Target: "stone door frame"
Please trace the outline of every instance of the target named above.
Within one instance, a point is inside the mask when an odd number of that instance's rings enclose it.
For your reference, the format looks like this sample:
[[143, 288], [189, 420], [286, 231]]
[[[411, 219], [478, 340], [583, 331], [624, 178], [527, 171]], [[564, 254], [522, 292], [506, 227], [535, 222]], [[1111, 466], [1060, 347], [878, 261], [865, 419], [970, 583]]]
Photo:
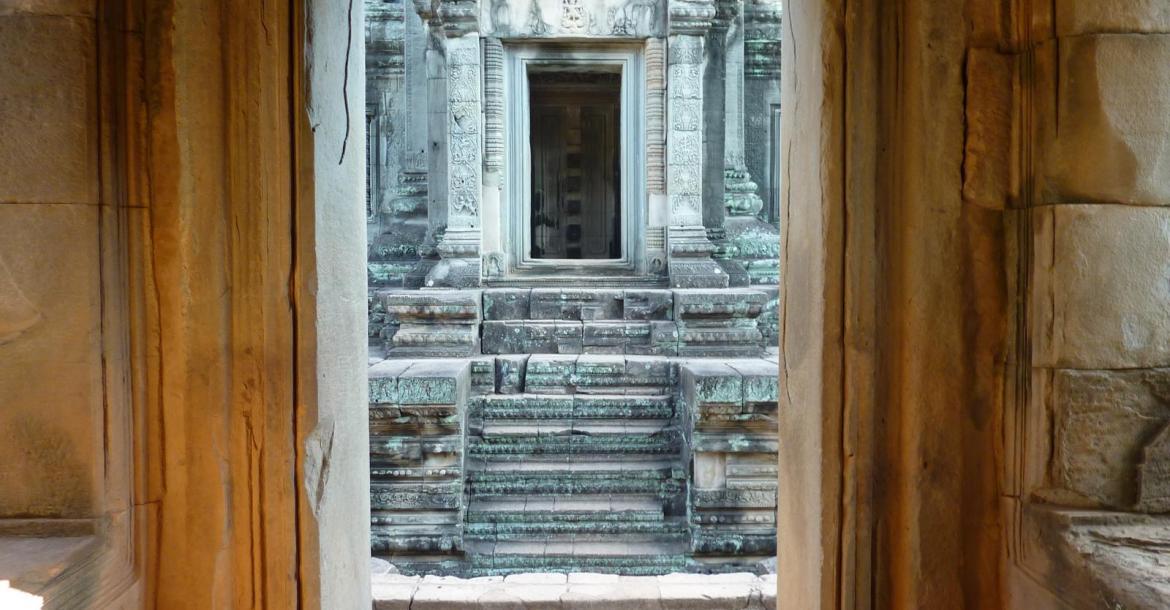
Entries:
[[[645, 108], [645, 68], [641, 44], [617, 43], [583, 43], [571, 46], [562, 41], [542, 42], [504, 42], [504, 124], [506, 178], [502, 185], [501, 204], [505, 209], [500, 216], [501, 224], [499, 234], [507, 238], [508, 267], [506, 274], [512, 278], [575, 275], [597, 278], [615, 274], [628, 275], [646, 273], [645, 231], [639, 229], [647, 224], [646, 165], [644, 155], [646, 136], [644, 113], [630, 110]], [[622, 257], [618, 259], [578, 260], [534, 259], [530, 257], [531, 188], [530, 125], [528, 107], [529, 96], [526, 71], [530, 64], [575, 64], [619, 66], [622, 72], [621, 97], [621, 176]]]

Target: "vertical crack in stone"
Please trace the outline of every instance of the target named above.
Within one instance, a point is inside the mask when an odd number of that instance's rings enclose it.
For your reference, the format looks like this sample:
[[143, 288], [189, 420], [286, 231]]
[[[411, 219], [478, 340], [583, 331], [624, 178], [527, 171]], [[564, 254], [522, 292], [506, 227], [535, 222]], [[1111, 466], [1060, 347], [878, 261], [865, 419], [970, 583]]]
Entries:
[[344, 115], [345, 115], [345, 129], [338, 166], [342, 164], [345, 157], [351, 122], [348, 93], [349, 75], [350, 58], [352, 47], [352, 26], [353, 0], [349, 0], [347, 15], [347, 41], [345, 53], [345, 60], [343, 66], [343, 84], [342, 91]]

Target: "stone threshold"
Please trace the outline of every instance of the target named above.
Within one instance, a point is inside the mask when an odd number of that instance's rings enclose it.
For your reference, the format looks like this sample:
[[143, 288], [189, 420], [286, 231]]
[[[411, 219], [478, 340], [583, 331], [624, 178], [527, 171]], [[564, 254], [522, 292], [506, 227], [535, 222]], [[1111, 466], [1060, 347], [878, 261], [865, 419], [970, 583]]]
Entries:
[[396, 574], [376, 573], [372, 575], [374, 610], [675, 610], [774, 610], [776, 606], [776, 574], [760, 576], [748, 573], [717, 574], [711, 575], [678, 573], [661, 576], [625, 576], [591, 573], [533, 573], [463, 579], [439, 576], [408, 576]]

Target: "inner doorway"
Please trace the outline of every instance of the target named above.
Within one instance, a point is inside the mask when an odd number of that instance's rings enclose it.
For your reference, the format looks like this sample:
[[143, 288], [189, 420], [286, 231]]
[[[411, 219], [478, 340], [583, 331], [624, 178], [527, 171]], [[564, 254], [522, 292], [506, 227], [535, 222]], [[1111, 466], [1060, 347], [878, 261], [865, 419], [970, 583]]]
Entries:
[[544, 65], [529, 67], [531, 173], [530, 254], [533, 259], [617, 259], [621, 257], [621, 176], [620, 163], [621, 71], [581, 67]]

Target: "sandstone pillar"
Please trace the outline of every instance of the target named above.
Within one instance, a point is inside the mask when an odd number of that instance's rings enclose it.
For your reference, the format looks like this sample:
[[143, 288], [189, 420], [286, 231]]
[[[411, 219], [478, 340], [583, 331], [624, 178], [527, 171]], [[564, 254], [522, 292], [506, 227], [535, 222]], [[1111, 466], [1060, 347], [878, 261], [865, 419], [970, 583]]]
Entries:
[[444, 24], [447, 71], [447, 228], [437, 248], [441, 259], [427, 276], [425, 284], [429, 287], [465, 288], [480, 285], [481, 202], [482, 198], [482, 102], [480, 38], [478, 32], [478, 3], [474, 1], [445, 2], [440, 9]]
[[757, 186], [745, 164], [744, 27], [743, 0], [735, 0], [720, 5], [725, 6], [727, 27], [723, 53], [725, 77], [724, 96], [724, 205], [728, 216], [755, 216], [761, 210], [763, 203], [757, 192]]
[[423, 64], [426, 84], [418, 97], [422, 98], [424, 111], [413, 116], [426, 119], [417, 121], [424, 133], [426, 150], [427, 194], [427, 230], [419, 249], [420, 260], [404, 279], [404, 288], [419, 288], [425, 284], [426, 278], [439, 260], [437, 244], [446, 227], [447, 212], [447, 173], [446, 152], [447, 122], [446, 61], [441, 30], [441, 23], [435, 6], [428, 0], [416, 0], [414, 7], [423, 25], [424, 43]]
[[745, 126], [742, 140], [746, 153], [742, 161], [752, 179], [758, 186], [757, 192], [764, 201], [763, 219], [774, 225], [779, 225], [779, 199], [771, 194], [780, 186], [772, 182], [780, 177], [774, 175], [774, 169], [779, 167], [777, 156], [779, 151], [773, 142], [778, 138], [780, 99], [782, 6], [778, 0], [744, 0], [743, 8], [742, 65], [744, 78], [741, 82], [743, 89], [742, 122]]
[[704, 36], [714, 16], [714, 3], [676, 0], [670, 3], [670, 35], [668, 39], [667, 160], [667, 191], [670, 217], [668, 239], [670, 286], [675, 287], [727, 287], [727, 274], [710, 258], [715, 248], [707, 236], [702, 217], [703, 169], [702, 115], [703, 107]]

